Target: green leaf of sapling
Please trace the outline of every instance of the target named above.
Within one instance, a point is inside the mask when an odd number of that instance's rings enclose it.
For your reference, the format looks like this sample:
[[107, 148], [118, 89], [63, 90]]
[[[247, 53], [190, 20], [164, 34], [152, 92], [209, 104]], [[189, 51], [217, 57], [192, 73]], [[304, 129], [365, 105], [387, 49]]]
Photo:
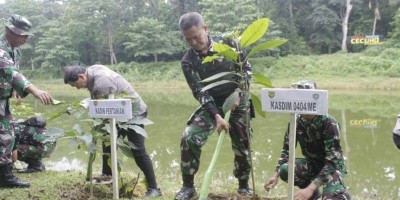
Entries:
[[253, 73], [252, 76], [252, 82], [258, 84], [260, 84], [266, 87], [271, 88], [273, 87], [271, 82], [267, 77], [260, 73]]
[[257, 113], [264, 118], [266, 117], [266, 115], [264, 111], [263, 112], [262, 108], [261, 104], [262, 106], [260, 99], [255, 94], [251, 93], [251, 97], [254, 108]]
[[267, 18], [260, 18], [249, 25], [243, 32], [241, 36], [240, 43], [241, 48], [243, 48], [243, 49], [259, 40], [262, 36], [263, 37], [266, 32], [268, 28], [269, 23], [269, 19]]
[[210, 84], [204, 87], [203, 87], [201, 91], [203, 92], [215, 87], [219, 86], [220, 85], [226, 84], [227, 83], [231, 83], [238, 84], [237, 82], [226, 80], [220, 80], [222, 81], [218, 81]]
[[222, 72], [217, 74], [216, 74], [200, 81], [200, 82], [205, 83], [211, 82], [227, 75], [234, 74], [238, 75], [239, 76], [241, 75], [234, 72]]
[[225, 100], [225, 101], [222, 107], [224, 113], [227, 113], [227, 111], [232, 110], [233, 107], [235, 103], [239, 97], [239, 92], [235, 91]]
[[202, 64], [206, 63], [211, 62], [216, 59], [222, 59], [222, 56], [220, 56], [216, 54], [215, 55], [209, 56], [207, 56], [203, 59]]
[[250, 57], [255, 54], [263, 50], [274, 48], [283, 44], [287, 42], [287, 40], [276, 40], [272, 41], [267, 41], [258, 45], [252, 49], [250, 51], [247, 56], [248, 57]]

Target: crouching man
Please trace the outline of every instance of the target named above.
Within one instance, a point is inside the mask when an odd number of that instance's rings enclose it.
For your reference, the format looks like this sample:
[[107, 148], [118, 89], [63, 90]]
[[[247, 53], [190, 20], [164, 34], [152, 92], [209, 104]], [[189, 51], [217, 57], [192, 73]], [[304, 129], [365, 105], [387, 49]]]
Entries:
[[[331, 115], [319, 115], [299, 114], [296, 120], [296, 143], [300, 144], [304, 158], [295, 158], [294, 185], [298, 186], [300, 190], [296, 192], [294, 196], [296, 200], [315, 200], [320, 198], [321, 194], [318, 188], [322, 186], [322, 195], [323, 199], [338, 200], [349, 200], [351, 198], [343, 182], [343, 178], [346, 173], [346, 169], [341, 147], [340, 142], [340, 135], [339, 126], [336, 120]], [[276, 167], [276, 170], [272, 177], [266, 180], [264, 187], [268, 190], [275, 186], [278, 182], [279, 178], [287, 182], [288, 178], [289, 141], [289, 127], [285, 135], [281, 156]], [[312, 81], [301, 81], [292, 85], [295, 89], [316, 89], [316, 83]]]
[[400, 149], [400, 113], [397, 117], [397, 120], [395, 126], [393, 130], [393, 140], [397, 148]]
[[46, 134], [46, 121], [43, 117], [38, 116], [32, 117], [24, 121], [19, 120], [14, 122], [14, 126], [16, 139], [14, 150], [17, 150], [18, 160], [22, 161], [28, 164], [27, 168], [17, 171], [19, 173], [27, 173], [40, 172], [45, 170], [45, 167], [42, 162], [42, 158], [49, 157], [54, 150], [56, 146], [56, 140], [62, 133], [58, 136], [54, 135], [50, 135]]

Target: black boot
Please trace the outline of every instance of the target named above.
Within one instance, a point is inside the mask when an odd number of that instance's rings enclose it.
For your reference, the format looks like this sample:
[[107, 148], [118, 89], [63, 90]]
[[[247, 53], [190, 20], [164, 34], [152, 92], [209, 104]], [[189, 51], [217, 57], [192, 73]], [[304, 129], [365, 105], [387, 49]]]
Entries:
[[196, 194], [196, 190], [194, 187], [194, 175], [182, 175], [183, 183], [183, 187], [178, 192], [175, 196], [174, 200], [189, 200], [193, 198], [197, 193]]
[[31, 173], [40, 172], [45, 170], [45, 167], [40, 160], [39, 160], [30, 159], [25, 161], [28, 165], [29, 166], [25, 169], [17, 171], [19, 173]]
[[30, 184], [31, 183], [22, 181], [12, 174], [12, 163], [8, 163], [10, 164], [0, 166], [0, 188], [5, 188], [24, 187], [30, 187]]
[[249, 188], [248, 181], [248, 179], [239, 179], [239, 187], [237, 191], [238, 194], [243, 195], [252, 196], [254, 192], [253, 191], [253, 190]]

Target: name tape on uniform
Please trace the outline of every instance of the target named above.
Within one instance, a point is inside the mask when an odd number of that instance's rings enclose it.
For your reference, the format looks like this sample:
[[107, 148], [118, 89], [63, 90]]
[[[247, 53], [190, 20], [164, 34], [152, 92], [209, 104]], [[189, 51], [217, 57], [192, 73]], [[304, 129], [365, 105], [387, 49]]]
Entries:
[[104, 99], [100, 100], [90, 100], [89, 105], [89, 116], [93, 118], [110, 118], [127, 119], [131, 119], [132, 117], [132, 107], [131, 100], [129, 99]]
[[309, 114], [324, 115], [328, 113], [328, 95], [327, 90], [318, 90], [296, 89], [286, 89], [276, 88], [272, 89], [268, 88], [263, 88], [261, 92], [262, 110], [270, 112], [294, 113], [301, 114]]

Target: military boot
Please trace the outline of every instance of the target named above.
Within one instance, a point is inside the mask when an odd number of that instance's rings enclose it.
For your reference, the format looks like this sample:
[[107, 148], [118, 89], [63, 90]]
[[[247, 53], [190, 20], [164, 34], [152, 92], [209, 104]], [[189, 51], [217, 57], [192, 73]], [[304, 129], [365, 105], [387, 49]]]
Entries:
[[237, 190], [237, 193], [241, 195], [252, 196], [254, 192], [253, 191], [250, 187], [249, 189], [248, 180], [249, 179], [243, 179], [245, 180], [239, 179], [239, 186]]
[[148, 188], [146, 193], [145, 195], [145, 199], [154, 198], [161, 197], [162, 195], [161, 190], [159, 188], [155, 189], [152, 188]]
[[12, 172], [12, 163], [11, 163], [4, 165], [0, 166], [0, 188], [5, 188], [24, 187], [30, 187], [30, 184], [31, 183], [22, 181], [15, 176], [14, 175]]
[[31, 173], [40, 172], [45, 170], [45, 166], [43, 164], [40, 160], [30, 159], [25, 161], [28, 165], [29, 166], [25, 169], [23, 169], [16, 172], [20, 173]]
[[175, 195], [174, 200], [189, 200], [193, 198], [197, 195], [196, 190], [194, 186], [194, 175], [182, 175], [183, 185], [183, 186], [177, 194]]
[[179, 192], [175, 195], [174, 200], [189, 200], [195, 197], [196, 194], [197, 196], [196, 189], [193, 187], [182, 187]]

